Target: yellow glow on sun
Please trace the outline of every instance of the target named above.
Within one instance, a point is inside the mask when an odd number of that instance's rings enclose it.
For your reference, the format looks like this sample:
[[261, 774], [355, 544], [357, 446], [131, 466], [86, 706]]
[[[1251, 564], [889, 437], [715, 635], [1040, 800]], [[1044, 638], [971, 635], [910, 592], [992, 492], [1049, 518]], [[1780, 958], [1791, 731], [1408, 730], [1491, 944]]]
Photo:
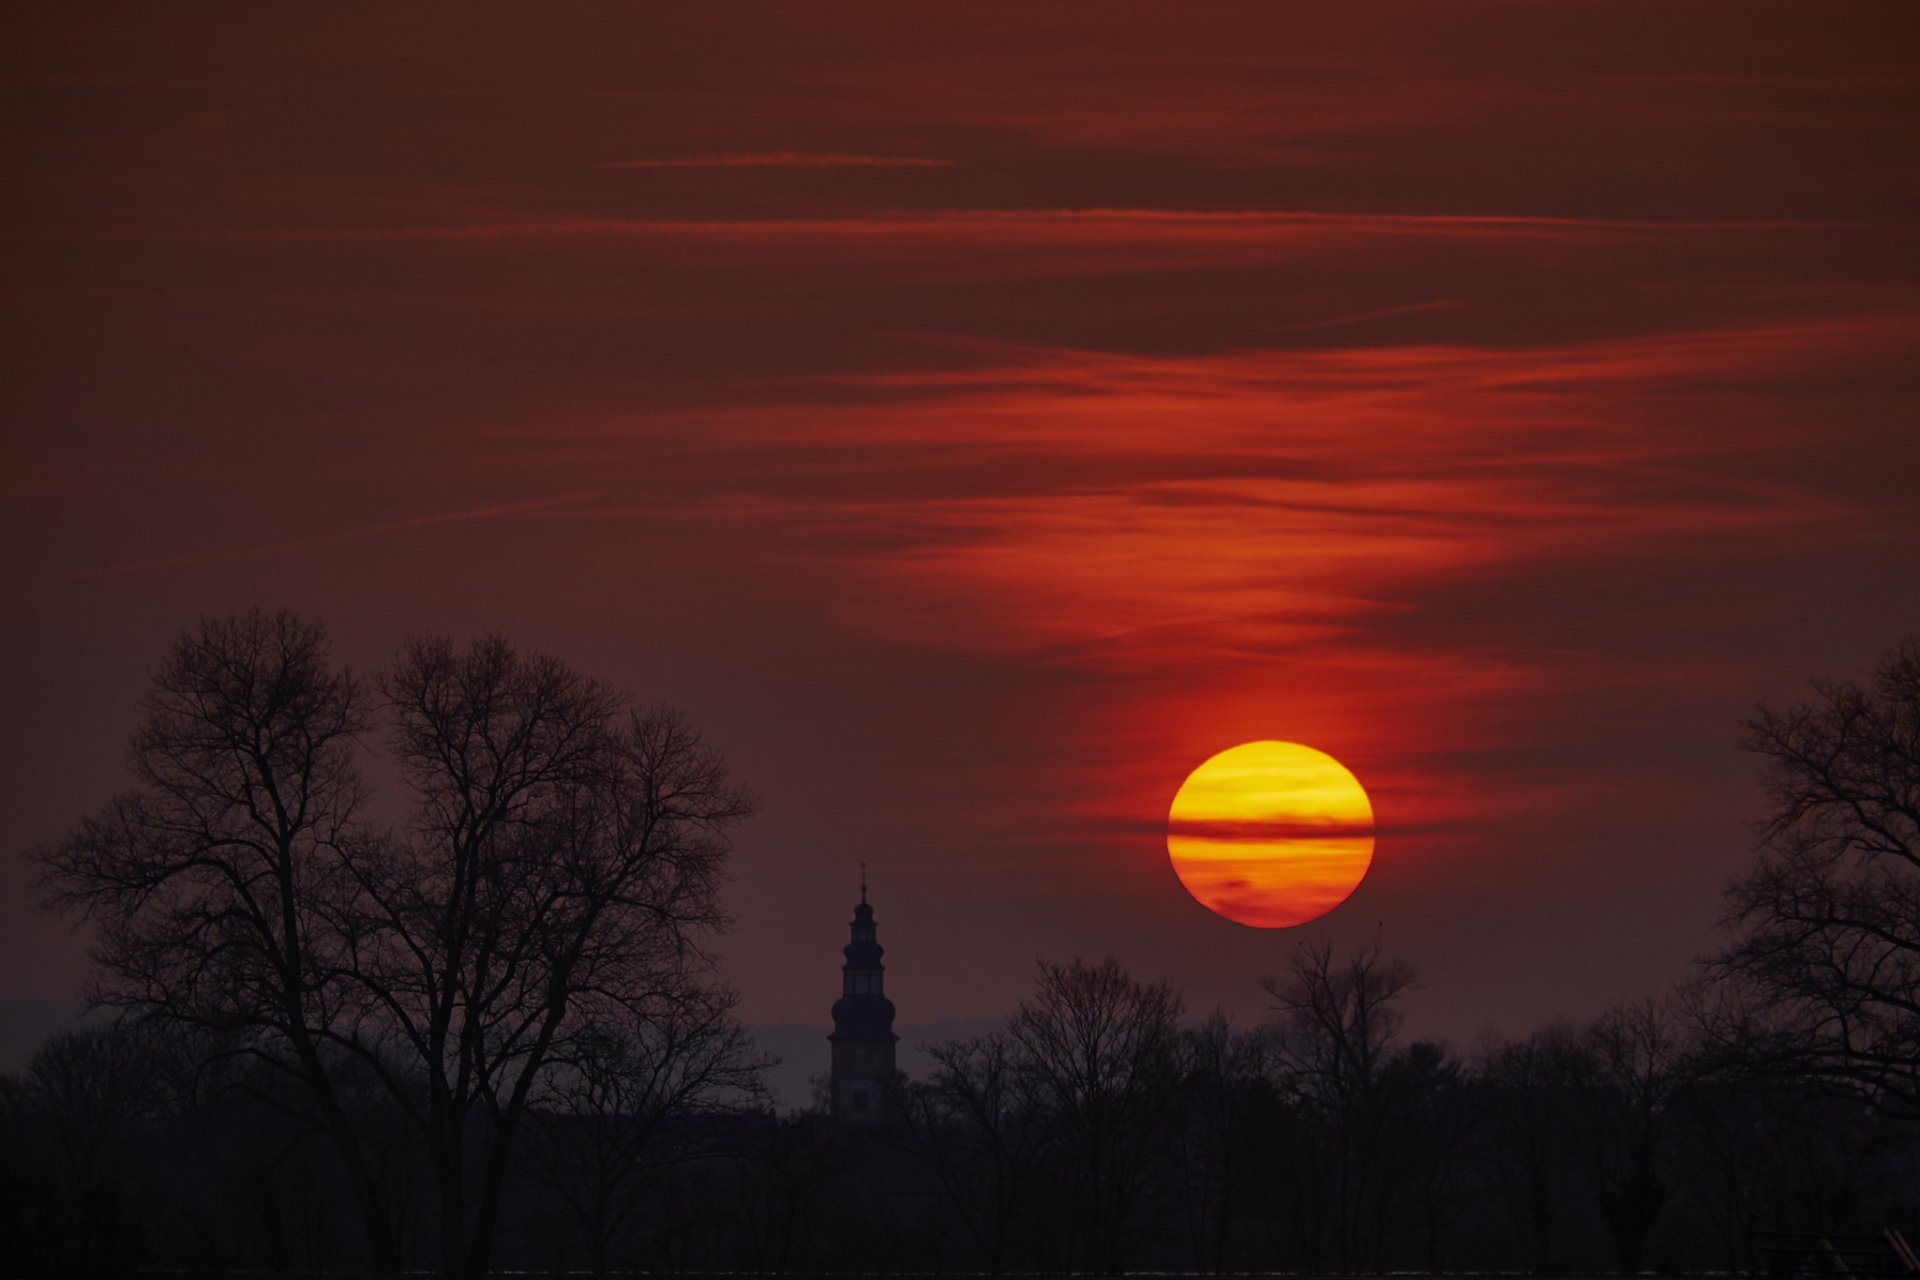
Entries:
[[1194, 899], [1222, 916], [1253, 927], [1284, 927], [1307, 922], [1333, 909], [1351, 894], [1369, 869], [1374, 848], [1373, 811], [1367, 793], [1350, 771], [1323, 752], [1295, 743], [1262, 740], [1233, 747], [1208, 759], [1191, 773], [1174, 798], [1168, 820], [1168, 850], [1175, 872]]

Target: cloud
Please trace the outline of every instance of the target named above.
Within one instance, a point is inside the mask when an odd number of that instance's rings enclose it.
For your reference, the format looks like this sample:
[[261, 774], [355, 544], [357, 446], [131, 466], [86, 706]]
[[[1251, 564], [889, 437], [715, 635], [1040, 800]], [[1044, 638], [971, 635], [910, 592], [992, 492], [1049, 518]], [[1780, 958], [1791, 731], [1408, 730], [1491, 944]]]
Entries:
[[952, 160], [921, 157], [867, 155], [842, 152], [816, 152], [779, 151], [758, 153], [724, 153], [675, 158], [651, 158], [605, 162], [595, 167], [618, 170], [673, 169], [792, 168], [943, 168], [955, 166]]
[[1316, 820], [1309, 818], [1270, 819], [1170, 818], [1167, 824], [1167, 835], [1211, 842], [1267, 844], [1300, 840], [1324, 841], [1373, 837], [1376, 833], [1372, 822], [1358, 823], [1331, 818]]
[[[1860, 315], [1769, 327], [1717, 329], [1512, 347], [1450, 344], [1269, 348], [1180, 356], [976, 343], [951, 352], [967, 365], [812, 379], [793, 401], [670, 413], [575, 444], [583, 467], [651, 459], [684, 469], [634, 516], [761, 531], [779, 557], [834, 582], [832, 607], [845, 624], [888, 640], [1109, 668], [1167, 671], [1327, 645], [1407, 611], [1446, 587], [1506, 575], [1814, 540], [1845, 521], [1845, 502], [1804, 481], [1805, 424], [1771, 409], [1768, 393], [1826, 380], [1849, 360], [1911, 344], [1920, 325], [1902, 316]], [[622, 518], [618, 500], [594, 507], [595, 517]], [[911, 393], [902, 399], [863, 399], [871, 391]]]
[[898, 210], [835, 218], [682, 219], [570, 217], [420, 225], [257, 229], [220, 234], [213, 238], [264, 242], [452, 242], [652, 239], [714, 241], [734, 244], [897, 241], [1042, 247], [1177, 243], [1260, 246], [1288, 241], [1351, 237], [1403, 237], [1457, 239], [1584, 239], [1657, 233], [1692, 234], [1900, 230], [1877, 224], [1805, 219], [1699, 220], [1431, 213], [1378, 213], [1308, 210], [1225, 211], [1136, 208], [1081, 209], [952, 209]]
[[523, 501], [485, 505], [349, 527], [310, 537], [259, 542], [227, 547], [213, 552], [119, 562], [84, 570], [75, 575], [77, 580], [87, 581], [266, 557], [390, 535], [435, 526], [546, 515], [560, 509], [582, 506], [602, 496], [596, 492], [579, 492]]

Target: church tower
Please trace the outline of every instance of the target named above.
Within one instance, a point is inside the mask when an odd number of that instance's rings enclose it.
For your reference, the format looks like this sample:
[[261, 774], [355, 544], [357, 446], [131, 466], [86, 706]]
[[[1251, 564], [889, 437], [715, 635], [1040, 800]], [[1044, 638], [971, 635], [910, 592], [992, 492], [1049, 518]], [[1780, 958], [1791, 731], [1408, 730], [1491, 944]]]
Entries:
[[833, 1006], [834, 1031], [831, 1035], [831, 1113], [835, 1120], [849, 1124], [878, 1123], [884, 1116], [889, 1085], [894, 1078], [897, 1037], [892, 1030], [895, 1008], [883, 993], [883, 948], [877, 943], [873, 909], [869, 906], [863, 865], [860, 901], [854, 910], [849, 944], [844, 948], [843, 993]]

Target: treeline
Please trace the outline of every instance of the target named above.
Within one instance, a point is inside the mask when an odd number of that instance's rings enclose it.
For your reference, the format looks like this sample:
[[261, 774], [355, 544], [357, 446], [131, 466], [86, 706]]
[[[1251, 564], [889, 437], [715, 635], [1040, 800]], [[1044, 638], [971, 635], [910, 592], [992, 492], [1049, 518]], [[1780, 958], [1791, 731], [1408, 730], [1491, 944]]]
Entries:
[[1699, 992], [1617, 1006], [1587, 1025], [1555, 1024], [1521, 1040], [1487, 1042], [1464, 1058], [1444, 1044], [1400, 1038], [1401, 1013], [1412, 975], [1373, 946], [1338, 960], [1329, 948], [1305, 946], [1268, 989], [1274, 1017], [1267, 1025], [1240, 1029], [1219, 1016], [1182, 1025], [1171, 988], [1137, 982], [1115, 963], [1044, 966], [1035, 994], [997, 1035], [937, 1048], [932, 1078], [905, 1089], [904, 1142], [940, 1187], [928, 1215], [952, 1265], [985, 1269], [1366, 1272], [1500, 1269], [1532, 1272], [1750, 1269], [1766, 1266], [1756, 1233], [1798, 1229], [1830, 1234], [1911, 1225], [1917, 1208], [1915, 1130], [1862, 1100], [1768, 1068], [1723, 1039], [1718, 1006], [1702, 1007]]
[[[1913, 1126], [1855, 1096], [1764, 1068], [1722, 1041], [1697, 994], [1619, 1005], [1586, 1025], [1562, 1023], [1467, 1053], [1400, 1035], [1411, 974], [1372, 946], [1347, 956], [1303, 946], [1286, 972], [1265, 982], [1274, 1016], [1257, 1027], [1185, 1018], [1175, 989], [1134, 979], [1115, 961], [1042, 966], [1033, 995], [993, 1034], [934, 1046], [928, 1079], [899, 1082], [880, 1124], [839, 1128], [817, 1111], [777, 1116], [754, 1089], [761, 1061], [719, 1008], [668, 1037], [638, 1037], [554, 1078], [528, 1116], [505, 1183], [492, 1266], [507, 1269], [650, 1270], [1260, 1271], [1519, 1270], [1528, 1272], [1766, 1270], [1763, 1232], [1915, 1233], [1920, 1146]], [[272, 1071], [147, 1023], [87, 1024], [53, 1038], [20, 1076], [0, 1079], [0, 1243], [18, 1275], [120, 1274], [150, 1269], [307, 1271], [368, 1268], [351, 1180], [309, 1099]], [[369, 1080], [345, 1088], [410, 1267], [438, 1263], [437, 1184], [404, 1114]]]

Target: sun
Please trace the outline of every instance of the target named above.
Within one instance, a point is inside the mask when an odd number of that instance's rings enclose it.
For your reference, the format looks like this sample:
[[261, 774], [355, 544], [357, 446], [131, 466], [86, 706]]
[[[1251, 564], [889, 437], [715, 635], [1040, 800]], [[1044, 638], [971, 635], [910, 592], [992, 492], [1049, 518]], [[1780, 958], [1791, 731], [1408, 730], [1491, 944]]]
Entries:
[[1326, 914], [1350, 896], [1370, 868], [1374, 847], [1374, 816], [1368, 795], [1354, 775], [1331, 756], [1307, 746], [1281, 741], [1256, 741], [1236, 746], [1212, 756], [1192, 771], [1173, 799], [1168, 818], [1168, 849], [1173, 867], [1187, 891], [1200, 903], [1221, 916], [1252, 927], [1277, 928], [1301, 924]]

